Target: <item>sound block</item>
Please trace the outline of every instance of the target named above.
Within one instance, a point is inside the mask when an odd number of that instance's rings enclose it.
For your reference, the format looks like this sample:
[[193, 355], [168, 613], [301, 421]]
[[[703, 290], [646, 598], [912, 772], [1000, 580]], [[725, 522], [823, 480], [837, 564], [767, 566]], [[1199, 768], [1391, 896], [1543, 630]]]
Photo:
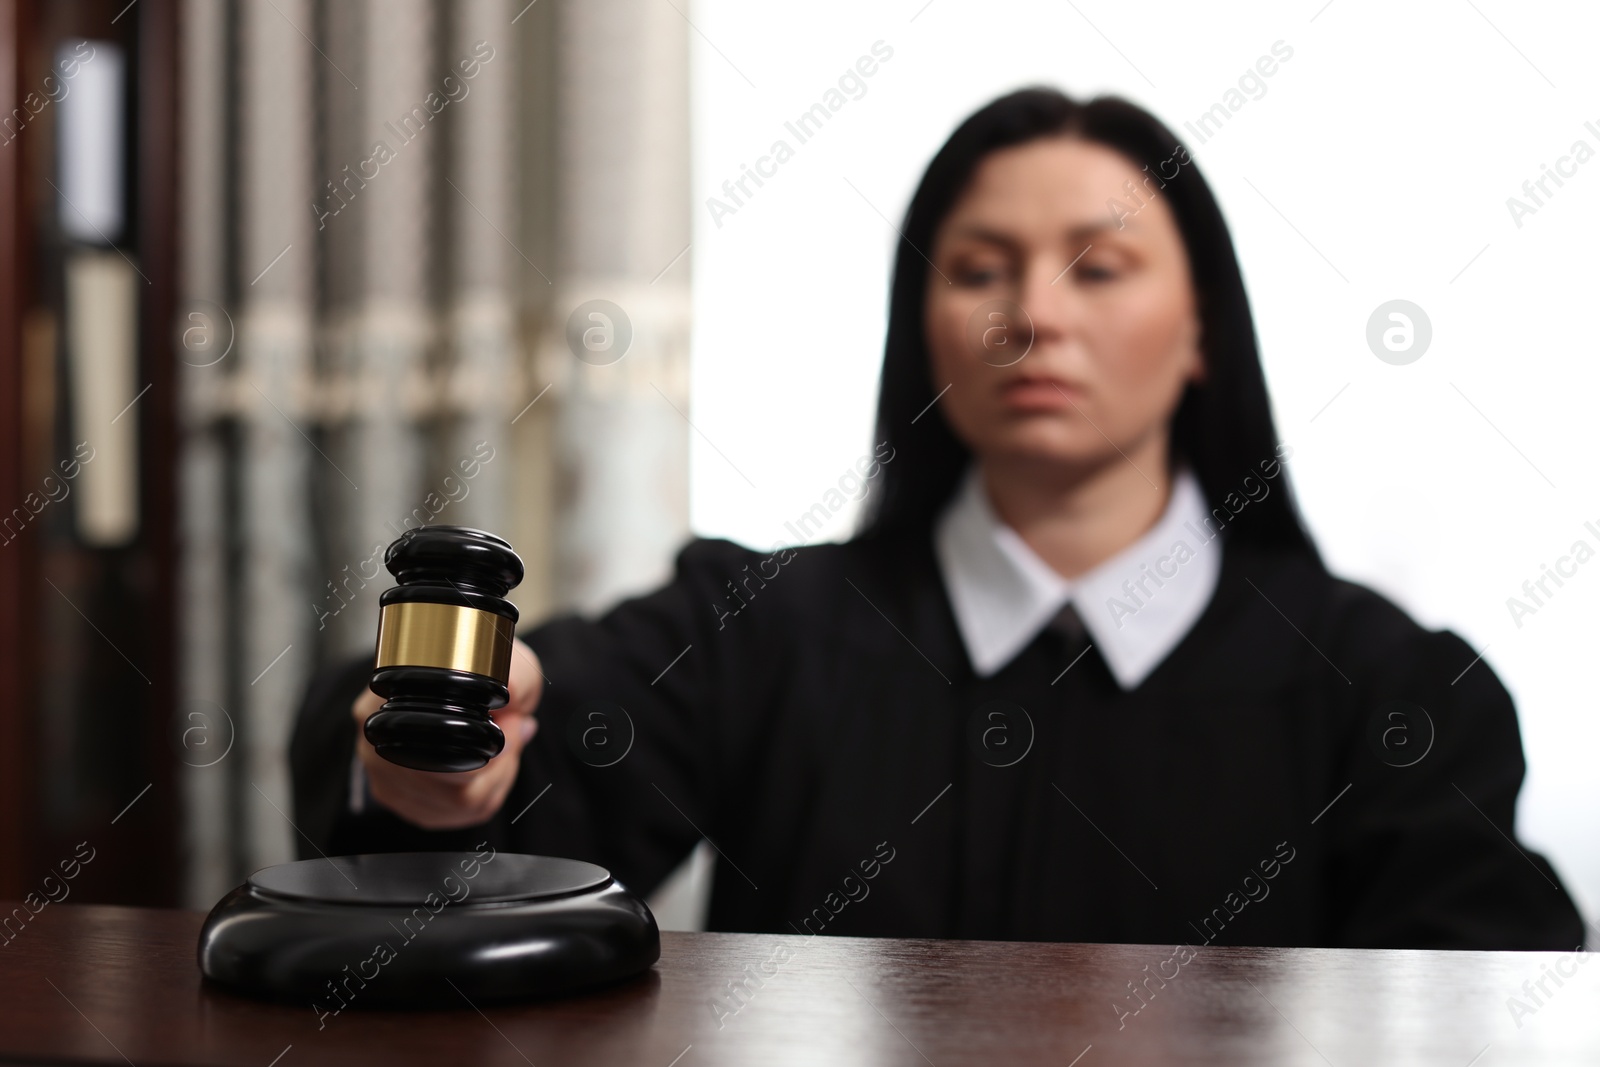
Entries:
[[204, 923], [196, 955], [204, 976], [237, 992], [270, 999], [307, 1001], [320, 1015], [354, 1007], [447, 1007], [566, 994], [641, 974], [659, 959], [659, 931], [649, 908], [600, 866], [574, 859], [489, 852], [394, 853], [344, 856], [287, 863], [260, 870], [216, 904]]

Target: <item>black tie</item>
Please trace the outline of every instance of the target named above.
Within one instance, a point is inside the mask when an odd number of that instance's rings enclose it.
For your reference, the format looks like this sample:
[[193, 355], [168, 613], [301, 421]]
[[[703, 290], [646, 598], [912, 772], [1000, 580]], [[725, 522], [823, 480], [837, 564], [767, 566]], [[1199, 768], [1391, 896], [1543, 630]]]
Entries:
[[1075, 660], [1083, 651], [1087, 643], [1086, 627], [1072, 602], [1068, 601], [1047, 625], [1049, 630], [1058, 636], [1064, 653], [1069, 661]]

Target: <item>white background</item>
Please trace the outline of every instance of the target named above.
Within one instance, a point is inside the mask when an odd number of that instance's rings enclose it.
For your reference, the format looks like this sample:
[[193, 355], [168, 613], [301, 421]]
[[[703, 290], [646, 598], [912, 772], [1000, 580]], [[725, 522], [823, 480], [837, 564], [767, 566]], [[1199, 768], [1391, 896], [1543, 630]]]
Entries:
[[[1600, 158], [1592, 160], [1517, 228], [1505, 203], [1581, 138], [1600, 153], [1600, 78], [1594, 58], [1600, 15], [1593, 5], [1524, 7], [1500, 0], [1424, 3], [1199, 4], [961, 0], [781, 5], [679, 0], [692, 22], [695, 222], [691, 498], [694, 530], [763, 548], [795, 540], [782, 526], [813, 505], [870, 446], [894, 229], [926, 162], [963, 117], [1006, 90], [1042, 82], [1076, 95], [1116, 92], [1152, 110], [1184, 139], [1221, 201], [1244, 267], [1281, 437], [1296, 449], [1289, 467], [1311, 528], [1333, 571], [1380, 589], [1429, 627], [1451, 627], [1477, 648], [1517, 698], [1530, 770], [1518, 814], [1524, 840], [1550, 856], [1589, 916], [1600, 916], [1600, 729], [1595, 725], [1600, 558], [1588, 564], [1518, 629], [1505, 602], [1581, 537], [1600, 550], [1595, 462]], [[1432, 320], [1433, 344], [1417, 363], [1392, 367], [1365, 345], [1366, 319], [1379, 304], [1398, 297], [1418, 303]], [[814, 139], [800, 146], [782, 125], [814, 104], [879, 39], [895, 53]], [[1280, 39], [1294, 53], [1206, 144], [1187, 129]], [[704, 203], [781, 136], [797, 155], [718, 228]], [[847, 538], [855, 512], [847, 508], [823, 537]]]

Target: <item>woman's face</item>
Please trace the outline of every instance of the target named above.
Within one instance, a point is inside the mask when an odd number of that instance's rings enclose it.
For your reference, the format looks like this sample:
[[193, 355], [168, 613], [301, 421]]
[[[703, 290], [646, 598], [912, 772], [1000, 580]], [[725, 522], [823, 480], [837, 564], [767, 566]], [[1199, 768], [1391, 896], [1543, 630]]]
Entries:
[[1145, 174], [1111, 148], [1077, 139], [1050, 138], [990, 153], [934, 236], [923, 323], [931, 358], [932, 386], [954, 431], [981, 460], [1042, 460], [1065, 473], [1079, 473], [1136, 453], [1166, 457], [1167, 427], [1187, 383], [1203, 374], [1197, 313], [1185, 248], [1169, 208]]

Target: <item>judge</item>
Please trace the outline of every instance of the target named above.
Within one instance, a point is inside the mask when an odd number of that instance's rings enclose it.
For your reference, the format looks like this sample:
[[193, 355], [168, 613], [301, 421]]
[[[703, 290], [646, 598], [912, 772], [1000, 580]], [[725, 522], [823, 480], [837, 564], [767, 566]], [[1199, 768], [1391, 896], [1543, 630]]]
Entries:
[[292, 748], [298, 825], [321, 853], [492, 847], [592, 860], [647, 894], [705, 837], [717, 850], [708, 928], [783, 933], [1151, 943], [1574, 950], [1585, 927], [1550, 863], [1516, 842], [1512, 818], [1525, 767], [1516, 714], [1504, 686], [1458, 635], [1424, 629], [1382, 596], [1329, 574], [1299, 520], [1269, 406], [1241, 272], [1215, 198], [1181, 144], [1151, 115], [1117, 98], [1080, 103], [1039, 88], [1001, 97], [966, 120], [933, 159], [910, 205], [897, 251], [874, 449], [859, 470], [868, 489], [863, 528], [850, 542], [759, 551], [719, 539], [693, 539], [678, 552], [670, 582], [593, 618], [568, 613], [525, 629], [516, 649], [504, 752], [474, 773], [434, 775], [385, 763], [359, 733], [381, 701], [367, 690], [369, 659], [326, 672], [308, 691]]

